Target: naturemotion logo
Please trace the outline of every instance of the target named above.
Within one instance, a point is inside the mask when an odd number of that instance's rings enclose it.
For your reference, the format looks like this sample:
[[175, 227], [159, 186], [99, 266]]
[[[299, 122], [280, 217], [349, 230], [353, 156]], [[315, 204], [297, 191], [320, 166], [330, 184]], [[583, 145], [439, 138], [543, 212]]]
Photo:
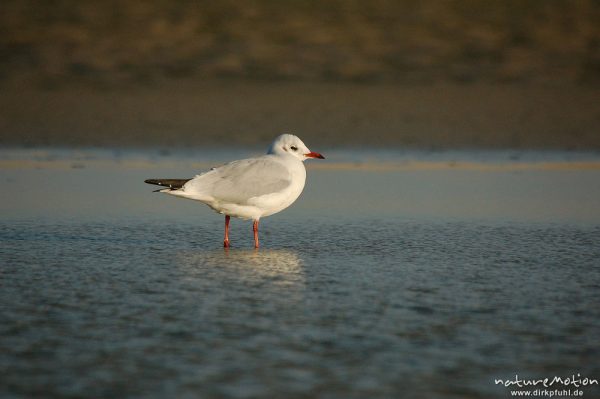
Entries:
[[[511, 396], [563, 397], [570, 397], [583, 396], [583, 392], [579, 388], [599, 385], [598, 379], [593, 378], [583, 377], [578, 373], [577, 375], [573, 374], [570, 376], [558, 376], [534, 379], [520, 378], [518, 374], [515, 374], [514, 378], [504, 379], [494, 378], [495, 385], [501, 385], [508, 388], [512, 388], [510, 392]], [[541, 388], [546, 388], [554, 388], [550, 390]], [[574, 389], [565, 389], [563, 388], [576, 388]], [[516, 390], [513, 388], [521, 388]], [[534, 390], [532, 388], [539, 388]]]
[[505, 380], [499, 379], [494, 379], [495, 385], [502, 385], [506, 387], [514, 386], [518, 387], [522, 387], [542, 385], [544, 387], [550, 387], [555, 384], [560, 384], [564, 386], [572, 386], [576, 388], [593, 385], [599, 385], [598, 379], [582, 378], [580, 374], [574, 375], [567, 377], [554, 376], [553, 378], [533, 379], [520, 379], [517, 373], [514, 378]]

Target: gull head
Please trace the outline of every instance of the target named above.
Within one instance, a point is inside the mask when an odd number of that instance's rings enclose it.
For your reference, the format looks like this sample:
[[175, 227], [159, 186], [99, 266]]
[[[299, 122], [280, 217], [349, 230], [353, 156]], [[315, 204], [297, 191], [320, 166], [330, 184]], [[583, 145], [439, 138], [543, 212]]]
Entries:
[[310, 151], [302, 141], [297, 136], [289, 134], [282, 134], [275, 139], [268, 150], [268, 154], [283, 155], [290, 155], [302, 161], [303, 161], [309, 158], [315, 158], [324, 159], [324, 156], [318, 153]]

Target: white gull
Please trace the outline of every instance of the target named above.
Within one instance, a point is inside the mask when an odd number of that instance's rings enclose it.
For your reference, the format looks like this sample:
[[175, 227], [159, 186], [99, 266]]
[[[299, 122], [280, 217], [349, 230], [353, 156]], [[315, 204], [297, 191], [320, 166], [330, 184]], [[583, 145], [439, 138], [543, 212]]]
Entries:
[[284, 134], [276, 137], [265, 156], [234, 161], [212, 169], [191, 179], [147, 179], [145, 183], [168, 187], [158, 191], [172, 195], [203, 202], [217, 212], [225, 215], [225, 228], [224, 247], [230, 247], [229, 232], [230, 216], [253, 220], [254, 247], [259, 248], [258, 225], [261, 217], [270, 216], [287, 208], [299, 197], [305, 185], [306, 173], [303, 161], [309, 158], [325, 159], [321, 154], [310, 151], [298, 137], [290, 134]]

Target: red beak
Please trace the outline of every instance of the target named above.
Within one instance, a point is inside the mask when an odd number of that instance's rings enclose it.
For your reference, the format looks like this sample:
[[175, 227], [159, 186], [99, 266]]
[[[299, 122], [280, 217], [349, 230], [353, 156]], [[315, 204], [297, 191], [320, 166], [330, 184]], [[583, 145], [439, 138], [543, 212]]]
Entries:
[[308, 158], [313, 158], [324, 159], [326, 158], [322, 155], [318, 153], [315, 152], [311, 152], [303, 155]]

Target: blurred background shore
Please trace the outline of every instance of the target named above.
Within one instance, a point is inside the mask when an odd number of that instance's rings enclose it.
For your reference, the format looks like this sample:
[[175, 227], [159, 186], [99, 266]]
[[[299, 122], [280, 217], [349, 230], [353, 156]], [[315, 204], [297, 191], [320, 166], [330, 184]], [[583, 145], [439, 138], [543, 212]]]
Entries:
[[180, 147], [267, 144], [276, 134], [293, 131], [313, 146], [350, 146], [436, 148], [505, 148], [600, 149], [600, 4], [596, 1], [410, 1], [269, 1], [142, 1], [122, 2], [4, 0], [0, 6], [0, 146]]

